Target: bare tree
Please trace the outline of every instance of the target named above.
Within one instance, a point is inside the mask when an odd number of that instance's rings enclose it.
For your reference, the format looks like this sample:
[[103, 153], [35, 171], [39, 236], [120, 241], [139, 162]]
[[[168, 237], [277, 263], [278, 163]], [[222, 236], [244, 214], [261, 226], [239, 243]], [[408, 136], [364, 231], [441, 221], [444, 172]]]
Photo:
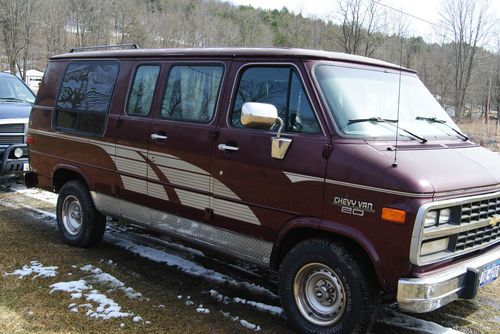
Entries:
[[377, 2], [368, 0], [337, 0], [338, 9], [337, 10], [337, 16], [341, 26], [340, 34], [337, 36], [341, 45], [345, 52], [353, 54], [358, 54], [367, 56], [371, 56], [379, 46], [379, 42], [376, 35], [380, 26], [380, 22], [379, 10]]
[[476, 57], [478, 50], [484, 43], [488, 35], [490, 27], [489, 19], [488, 15], [489, 11], [489, 2], [486, 0], [443, 0], [442, 4], [441, 13], [442, 20], [445, 26], [449, 28], [452, 35], [454, 56], [453, 58], [454, 66], [455, 92], [454, 96], [455, 102], [455, 115], [459, 120], [463, 118], [463, 111], [467, 94], [473, 73], [477, 63]]
[[11, 73], [19, 72], [24, 80], [26, 73], [28, 58], [32, 37], [32, 29], [35, 23], [34, 15], [38, 0], [27, 0], [23, 1], [13, 0], [0, 0], [0, 28], [5, 49], [8, 61], [9, 69]]

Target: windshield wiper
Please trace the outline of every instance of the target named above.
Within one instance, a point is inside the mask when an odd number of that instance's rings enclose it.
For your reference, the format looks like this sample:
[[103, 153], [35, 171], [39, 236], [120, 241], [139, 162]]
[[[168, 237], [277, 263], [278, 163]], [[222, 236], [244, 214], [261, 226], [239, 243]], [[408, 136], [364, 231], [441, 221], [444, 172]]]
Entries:
[[441, 120], [436, 118], [437, 117], [424, 117], [418, 116], [417, 115], [416, 120], [421, 120], [428, 121], [428, 122], [441, 124], [452, 130], [461, 137], [465, 141], [469, 140], [469, 137], [461, 132], [457, 130], [451, 126], [447, 124], [445, 120]]
[[415, 134], [409, 131], [394, 124], [392, 123], [398, 123], [398, 120], [390, 119], [384, 119], [380, 117], [370, 117], [372, 118], [360, 119], [352, 119], [348, 121], [348, 125], [364, 122], [382, 123], [386, 123], [406, 133], [415, 138], [419, 139], [422, 143], [426, 143], [428, 140], [425, 138], [421, 136]]
[[20, 99], [11, 97], [0, 97], [0, 100], [10, 101], [19, 102], [24, 102], [28, 103], [33, 104], [33, 103], [27, 100]]

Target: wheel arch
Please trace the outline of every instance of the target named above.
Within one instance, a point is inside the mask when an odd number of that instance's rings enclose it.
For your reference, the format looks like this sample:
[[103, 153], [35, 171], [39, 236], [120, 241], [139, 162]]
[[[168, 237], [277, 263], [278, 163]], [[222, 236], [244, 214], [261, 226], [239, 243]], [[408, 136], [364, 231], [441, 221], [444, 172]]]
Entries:
[[323, 221], [317, 218], [301, 218], [289, 223], [282, 228], [274, 245], [271, 257], [271, 267], [277, 270], [288, 252], [296, 245], [305, 240], [315, 238], [327, 238], [334, 241], [337, 240], [347, 246], [370, 266], [380, 285], [384, 290], [388, 289], [385, 277], [381, 268], [381, 260], [373, 244], [359, 231], [343, 224], [326, 221]]
[[53, 169], [52, 176], [52, 185], [55, 192], [58, 193], [62, 186], [67, 182], [71, 180], [80, 180], [86, 185], [88, 189], [90, 189], [90, 185], [88, 177], [82, 170], [72, 165], [61, 164], [57, 166]]

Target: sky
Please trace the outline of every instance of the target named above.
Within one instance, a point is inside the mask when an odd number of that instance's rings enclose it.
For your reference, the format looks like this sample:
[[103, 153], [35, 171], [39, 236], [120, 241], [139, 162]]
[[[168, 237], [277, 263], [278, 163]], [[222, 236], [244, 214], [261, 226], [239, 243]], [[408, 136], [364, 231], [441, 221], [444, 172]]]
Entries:
[[[336, 0], [226, 0], [224, 1], [239, 5], [250, 5], [257, 8], [258, 7], [265, 9], [279, 9], [286, 7], [290, 10], [296, 13], [300, 12], [304, 15], [313, 16], [321, 18], [328, 18], [332, 13], [335, 8]], [[440, 17], [439, 12], [441, 5], [441, 0], [379, 0], [380, 3], [411, 14], [417, 17], [433, 23], [440, 24]], [[409, 34], [415, 36], [421, 36], [428, 41], [433, 41], [436, 36], [436, 28], [430, 24], [411, 17], [405, 16], [409, 23]], [[498, 22], [497, 26], [500, 26], [500, 0], [490, 0], [491, 5], [492, 17]]]

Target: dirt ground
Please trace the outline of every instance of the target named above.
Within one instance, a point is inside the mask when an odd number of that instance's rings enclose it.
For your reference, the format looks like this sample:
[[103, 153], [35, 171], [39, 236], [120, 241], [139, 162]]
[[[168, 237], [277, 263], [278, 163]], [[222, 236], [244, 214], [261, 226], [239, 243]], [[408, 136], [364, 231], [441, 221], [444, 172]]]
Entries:
[[[259, 331], [263, 333], [286, 333], [293, 332], [280, 312], [279, 298], [274, 294], [275, 286], [273, 275], [241, 263], [210, 259], [201, 253], [166, 238], [148, 234], [134, 228], [125, 228], [119, 223], [109, 224], [104, 241], [96, 247], [89, 249], [72, 248], [61, 242], [55, 223], [53, 196], [27, 191], [20, 185], [10, 181], [6, 184], [11, 187], [0, 191], [0, 333], [235, 333]], [[380, 307], [373, 330], [375, 334], [408, 333], [452, 333], [456, 330], [465, 333], [500, 333], [500, 284], [496, 282], [480, 290], [479, 296], [474, 301], [458, 301], [433, 312], [421, 315], [401, 314], [393, 304]], [[122, 311], [134, 314], [128, 317], [107, 319], [93, 318], [85, 312], [85, 300], [72, 298], [70, 294], [59, 291], [52, 291], [52, 284], [83, 279], [119, 305]], [[10, 274], [35, 260], [44, 266], [57, 266], [55, 277], [37, 277], [33, 274], [21, 278]], [[105, 280], [94, 280], [84, 268], [89, 264], [123, 283], [123, 287]], [[126, 292], [126, 287], [141, 295], [137, 298], [130, 298]]]

